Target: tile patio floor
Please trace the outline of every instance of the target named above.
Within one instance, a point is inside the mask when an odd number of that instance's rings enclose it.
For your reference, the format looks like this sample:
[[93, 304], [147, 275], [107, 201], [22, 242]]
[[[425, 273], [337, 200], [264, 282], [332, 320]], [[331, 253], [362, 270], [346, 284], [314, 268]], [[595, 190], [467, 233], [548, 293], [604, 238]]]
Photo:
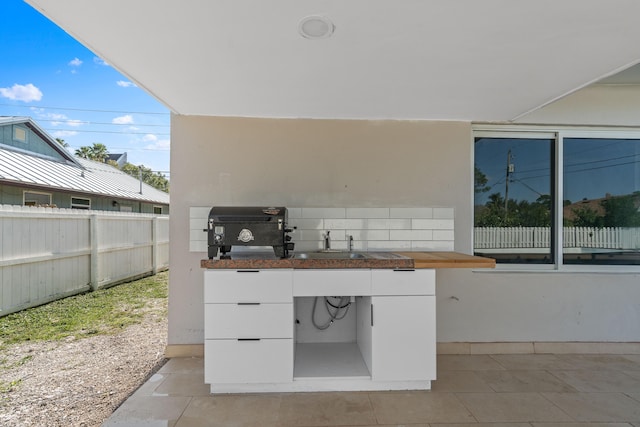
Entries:
[[107, 427], [125, 426], [166, 427], [218, 426], [233, 427], [257, 426], [261, 427], [328, 426], [486, 427], [492, 425], [507, 427], [640, 427], [640, 355], [610, 355], [521, 354], [517, 355], [438, 355], [438, 380], [432, 383], [432, 391], [235, 394], [231, 395], [210, 395], [208, 386], [203, 383], [203, 360], [199, 358], [173, 358], [128, 399], [102, 426]]

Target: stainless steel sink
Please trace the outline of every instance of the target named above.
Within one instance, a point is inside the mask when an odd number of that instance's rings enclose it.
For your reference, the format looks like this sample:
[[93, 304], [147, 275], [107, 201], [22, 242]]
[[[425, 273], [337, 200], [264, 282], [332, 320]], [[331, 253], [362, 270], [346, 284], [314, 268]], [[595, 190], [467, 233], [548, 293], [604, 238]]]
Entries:
[[300, 259], [364, 259], [369, 258], [369, 254], [358, 252], [334, 251], [320, 251], [316, 252], [308, 252], [296, 253], [293, 258]]

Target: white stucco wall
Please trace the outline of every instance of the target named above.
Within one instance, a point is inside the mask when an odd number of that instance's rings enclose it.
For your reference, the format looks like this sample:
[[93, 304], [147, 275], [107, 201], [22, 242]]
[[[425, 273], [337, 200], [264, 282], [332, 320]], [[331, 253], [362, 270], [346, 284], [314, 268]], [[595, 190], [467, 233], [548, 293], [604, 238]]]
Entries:
[[[189, 207], [220, 205], [276, 205], [306, 207], [415, 206], [443, 206], [455, 208], [455, 250], [467, 253], [472, 252], [472, 132], [470, 123], [453, 122], [286, 120], [173, 116], [172, 121], [172, 195], [169, 324], [169, 344], [197, 344], [203, 342], [202, 272], [198, 264], [203, 255], [189, 252]], [[439, 270], [437, 274], [437, 338], [440, 342], [580, 341], [640, 342], [640, 274], [606, 274], [543, 272], [476, 272], [469, 270]], [[542, 109], [537, 116], [541, 123], [551, 123]], [[574, 105], [570, 103], [565, 124], [571, 119]], [[552, 116], [559, 118], [563, 110], [556, 110]], [[531, 116], [523, 122], [535, 123]], [[639, 116], [630, 115], [629, 122]]]

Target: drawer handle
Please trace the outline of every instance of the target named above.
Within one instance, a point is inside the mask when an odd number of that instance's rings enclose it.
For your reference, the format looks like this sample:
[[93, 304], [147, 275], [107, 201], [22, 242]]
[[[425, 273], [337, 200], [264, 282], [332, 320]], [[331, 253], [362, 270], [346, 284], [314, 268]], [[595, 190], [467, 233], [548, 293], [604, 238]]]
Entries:
[[414, 269], [395, 269], [392, 271], [397, 272], [413, 272], [416, 270]]
[[236, 270], [237, 273], [258, 273], [261, 271], [257, 270]]
[[258, 338], [238, 338], [237, 341], [259, 341], [262, 339]]
[[259, 305], [262, 303], [256, 302], [238, 302], [237, 305], [242, 306], [252, 306]]

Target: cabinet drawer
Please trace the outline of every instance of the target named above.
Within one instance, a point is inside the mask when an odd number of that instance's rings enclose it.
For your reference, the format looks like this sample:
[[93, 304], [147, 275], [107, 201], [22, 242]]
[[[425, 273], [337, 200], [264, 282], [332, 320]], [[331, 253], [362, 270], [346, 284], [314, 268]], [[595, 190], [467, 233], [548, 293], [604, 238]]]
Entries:
[[347, 269], [333, 270], [328, 269], [324, 270], [294, 270], [294, 279], [293, 292], [294, 296], [344, 296], [367, 295], [371, 295], [371, 272], [367, 269]]
[[293, 271], [289, 269], [275, 269], [271, 270], [207, 270], [204, 274], [204, 303], [236, 303], [240, 302], [281, 303], [287, 303], [292, 302], [292, 289]]
[[240, 338], [293, 338], [293, 303], [277, 303], [275, 304], [253, 304], [249, 305], [239, 304], [205, 304], [205, 339]]
[[205, 340], [205, 383], [213, 384], [218, 383], [272, 383], [291, 382], [293, 378], [293, 339], [263, 339], [252, 341], [224, 340]]
[[435, 270], [431, 269], [401, 270], [391, 270], [377, 269], [372, 271], [372, 295], [435, 295]]

